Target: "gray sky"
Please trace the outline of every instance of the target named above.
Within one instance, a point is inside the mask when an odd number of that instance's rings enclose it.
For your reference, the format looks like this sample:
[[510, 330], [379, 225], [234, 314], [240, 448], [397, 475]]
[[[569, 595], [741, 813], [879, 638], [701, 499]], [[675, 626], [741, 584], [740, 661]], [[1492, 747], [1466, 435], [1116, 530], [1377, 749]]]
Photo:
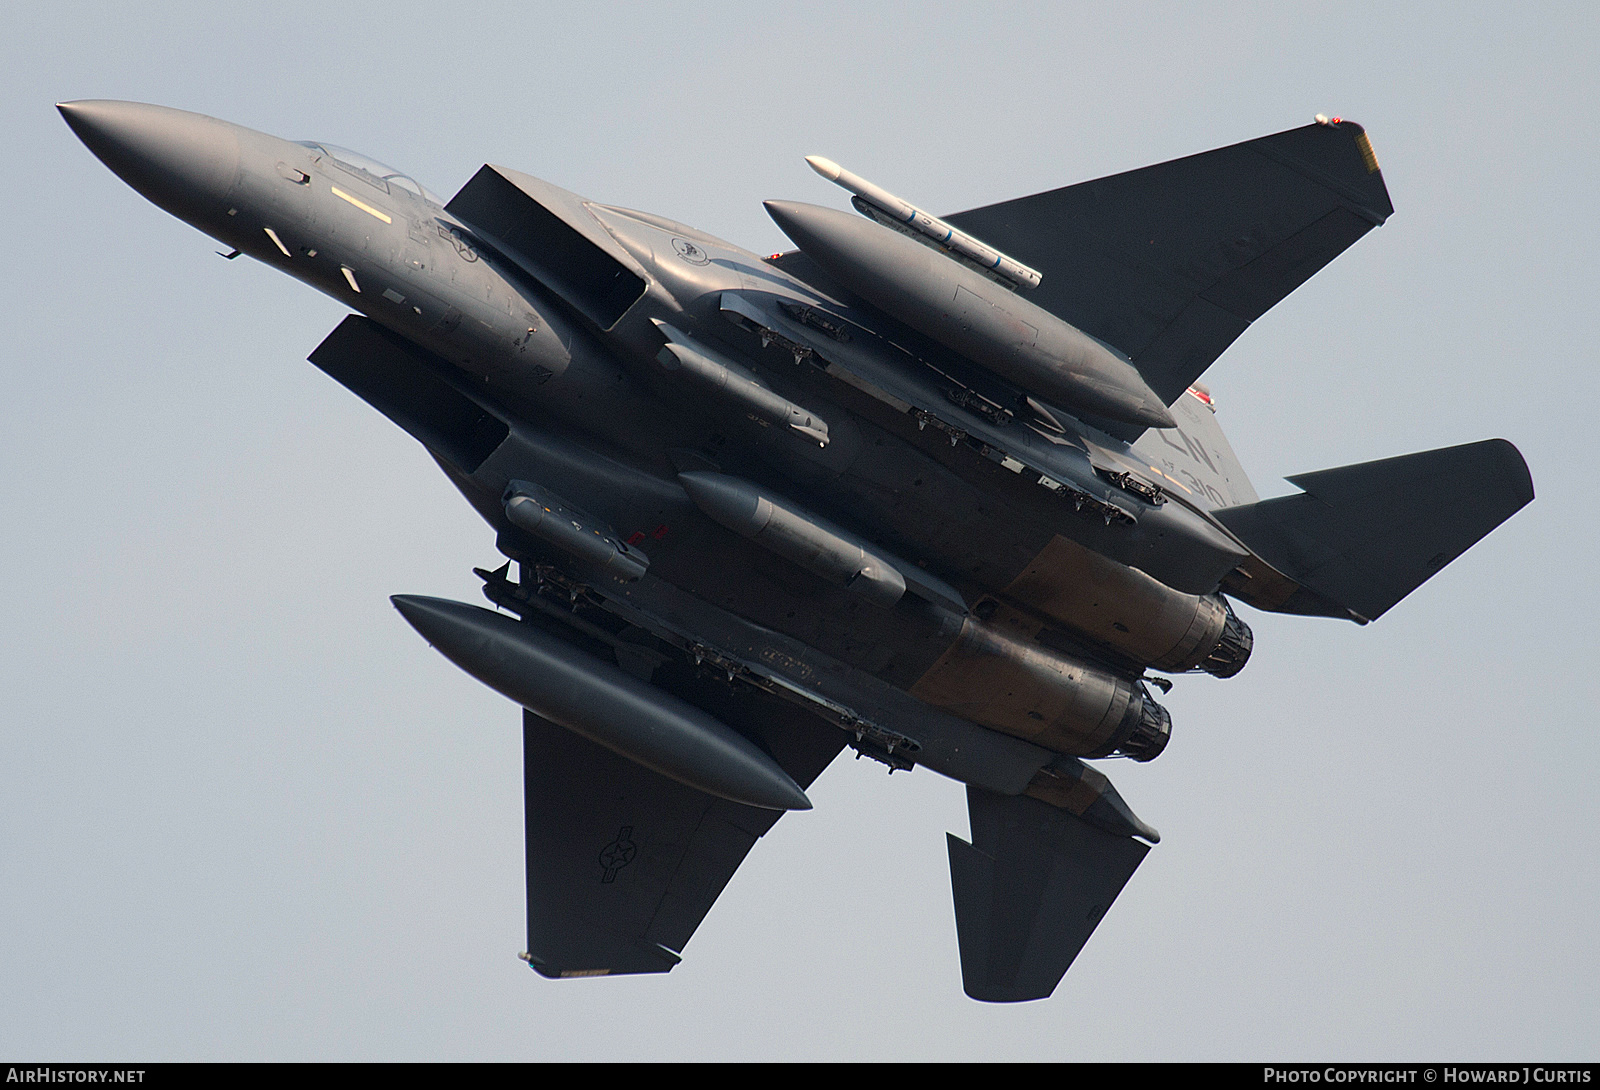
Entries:
[[[1599, 23], [1593, 5], [1427, 6], [970, 5], [946, 16], [921, 5], [495, 6], [278, 4], [9, 5], [0, 16], [0, 90], [12, 259], [0, 272], [0, 650], [0, 1056], [69, 1059], [296, 1058], [1595, 1059], [1600, 1049], [1600, 750], [1591, 698], [1596, 644], [1595, 381]], [[338, 304], [252, 261], [221, 262], [209, 240], [140, 199], [78, 144], [50, 106], [86, 96], [145, 100], [364, 150], [448, 194], [491, 159], [605, 201], [665, 213], [760, 251], [785, 247], [761, 199], [844, 200], [801, 161], [821, 153], [933, 210], [952, 211], [1175, 157], [1339, 114], [1368, 126], [1397, 214], [1261, 320], [1208, 373], [1226, 429], [1263, 495], [1286, 493], [1285, 474], [1494, 436], [1516, 441], [1531, 466], [1539, 499], [1372, 627], [1253, 613], [1255, 659], [1237, 679], [1179, 678], [1173, 743], [1155, 764], [1104, 763], [1127, 800], [1165, 834], [1049, 1002], [987, 1007], [962, 997], [942, 833], [967, 830], [961, 787], [925, 770], [893, 776], [844, 756], [811, 791], [816, 811], [787, 818], [755, 849], [670, 976], [553, 983], [515, 960], [525, 944], [518, 713], [428, 649], [388, 606], [391, 592], [479, 598], [470, 566], [495, 561], [492, 536], [413, 442], [303, 360], [343, 314]]]

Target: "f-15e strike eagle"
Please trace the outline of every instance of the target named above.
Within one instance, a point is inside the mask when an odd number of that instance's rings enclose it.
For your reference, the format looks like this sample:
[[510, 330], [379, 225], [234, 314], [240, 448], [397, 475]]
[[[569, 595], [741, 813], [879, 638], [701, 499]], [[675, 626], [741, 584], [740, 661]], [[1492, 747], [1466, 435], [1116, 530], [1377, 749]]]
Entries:
[[897, 770], [922, 765], [967, 784], [972, 839], [947, 842], [966, 994], [990, 1002], [1046, 998], [1157, 838], [1088, 758], [1159, 756], [1171, 719], [1150, 693], [1174, 672], [1235, 676], [1251, 654], [1252, 633], [1230, 605], [1371, 622], [1533, 498], [1529, 471], [1511, 443], [1494, 440], [1294, 476], [1300, 494], [1259, 501], [1218, 426], [1201, 375], [1247, 326], [1393, 211], [1372, 145], [1362, 127], [1338, 118], [1134, 171], [938, 218], [821, 157], [810, 166], [850, 192], [858, 213], [774, 200], [765, 207], [799, 249], [765, 258], [657, 215], [603, 205], [504, 167], [486, 165], [446, 204], [401, 172], [329, 143], [294, 143], [193, 113], [121, 101], [60, 104], [69, 127], [116, 174], [153, 202], [229, 246], [289, 273], [354, 308], [309, 360], [416, 438], [496, 534], [505, 565], [480, 572], [487, 598], [506, 613], [429, 597], [395, 596], [397, 610], [445, 657], [524, 708], [528, 963], [548, 978], [668, 971], [745, 855], [846, 745]]

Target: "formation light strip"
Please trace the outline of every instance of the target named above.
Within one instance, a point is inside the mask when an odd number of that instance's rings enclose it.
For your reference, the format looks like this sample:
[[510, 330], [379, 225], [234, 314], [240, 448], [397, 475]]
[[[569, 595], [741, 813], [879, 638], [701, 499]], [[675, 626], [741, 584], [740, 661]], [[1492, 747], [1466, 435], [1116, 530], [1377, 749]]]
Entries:
[[333, 194], [387, 224], [392, 224], [392, 218], [384, 212], [372, 206], [349, 194], [337, 187], [330, 187]]
[[274, 230], [270, 227], [265, 227], [264, 230], [267, 236], [286, 257], [292, 257], [291, 251], [284, 244]]

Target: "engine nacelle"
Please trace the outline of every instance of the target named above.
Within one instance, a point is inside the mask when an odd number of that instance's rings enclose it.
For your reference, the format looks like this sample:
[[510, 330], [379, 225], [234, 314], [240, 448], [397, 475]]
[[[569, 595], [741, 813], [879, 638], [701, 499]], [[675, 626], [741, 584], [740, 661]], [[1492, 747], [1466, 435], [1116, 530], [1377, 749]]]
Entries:
[[1024, 610], [1056, 621], [1136, 662], [1164, 672], [1181, 672], [1198, 669], [1224, 678], [1236, 675], [1247, 662], [1254, 641], [1249, 627], [1236, 616], [1221, 595], [1196, 595], [1176, 591], [1141, 571], [1112, 560], [1062, 536], [1057, 536], [1000, 595]]
[[1219, 598], [1223, 603], [1226, 613], [1223, 632], [1212, 649], [1200, 664], [1199, 668], [1220, 678], [1230, 678], [1242, 670], [1250, 655], [1253, 647], [1253, 632], [1227, 605], [1226, 601]]
[[985, 726], [1025, 739], [1059, 753], [1082, 757], [1126, 756], [1144, 762], [1158, 756], [1170, 737], [1170, 714], [1152, 699], [1142, 683], [1076, 660], [1042, 645], [1017, 639], [969, 615], [949, 648], [908, 691], [920, 700]]

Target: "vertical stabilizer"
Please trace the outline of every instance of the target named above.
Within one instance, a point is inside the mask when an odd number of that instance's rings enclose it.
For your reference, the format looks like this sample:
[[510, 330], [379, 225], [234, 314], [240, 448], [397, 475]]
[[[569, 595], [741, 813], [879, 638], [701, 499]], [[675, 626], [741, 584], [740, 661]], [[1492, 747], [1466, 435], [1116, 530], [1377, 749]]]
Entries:
[[1010, 1002], [1047, 998], [1052, 992], [1150, 848], [1136, 839], [1110, 834], [1065, 811], [1026, 796], [1006, 796], [968, 786], [968, 801], [973, 843], [947, 836], [964, 987], [970, 998], [992, 1002]]

